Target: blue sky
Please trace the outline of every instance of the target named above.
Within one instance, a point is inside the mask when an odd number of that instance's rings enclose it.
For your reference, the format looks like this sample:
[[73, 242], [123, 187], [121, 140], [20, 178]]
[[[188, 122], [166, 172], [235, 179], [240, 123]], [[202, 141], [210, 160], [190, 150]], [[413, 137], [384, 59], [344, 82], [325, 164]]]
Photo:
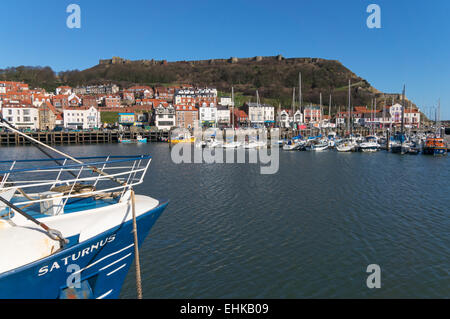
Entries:
[[[199, 59], [261, 56], [281, 54], [286, 57], [318, 57], [338, 60], [358, 75], [366, 79], [377, 89], [387, 92], [400, 92], [404, 83], [407, 88], [407, 95], [427, 112], [428, 107], [437, 105], [437, 99], [441, 99], [442, 119], [450, 119], [450, 0], [421, 1], [417, 0], [297, 0], [293, 1], [239, 0], [196, 0], [188, 1], [130, 0], [126, 1], [88, 0], [22, 0], [4, 2], [0, 14], [0, 35], [3, 45], [0, 51], [0, 68], [23, 65], [49, 66], [58, 71], [70, 69], [83, 69], [96, 65], [100, 59], [118, 56], [130, 59], [166, 59], [170, 61]], [[81, 6], [82, 29], [69, 29], [66, 25], [66, 7], [73, 3]], [[366, 26], [367, 6], [374, 3], [381, 7], [381, 29], [370, 29]]]

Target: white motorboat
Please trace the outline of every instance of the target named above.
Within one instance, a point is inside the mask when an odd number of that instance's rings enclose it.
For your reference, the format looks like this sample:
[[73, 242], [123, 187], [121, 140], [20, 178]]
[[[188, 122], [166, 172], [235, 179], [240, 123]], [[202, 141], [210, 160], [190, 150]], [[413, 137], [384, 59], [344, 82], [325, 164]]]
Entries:
[[379, 143], [378, 145], [377, 138], [374, 136], [367, 136], [365, 141], [359, 144], [359, 150], [363, 152], [375, 152], [379, 151], [380, 147], [381, 147]]
[[296, 151], [303, 150], [305, 147], [305, 142], [301, 140], [293, 140], [295, 141], [290, 141], [287, 143], [283, 145], [283, 150], [286, 151]]
[[312, 143], [310, 149], [313, 151], [323, 151], [328, 149], [329, 147], [329, 145], [327, 141], [321, 141], [317, 143], [316, 144]]
[[346, 140], [336, 145], [336, 150], [339, 152], [350, 152], [354, 151], [356, 145], [353, 141], [349, 140]]

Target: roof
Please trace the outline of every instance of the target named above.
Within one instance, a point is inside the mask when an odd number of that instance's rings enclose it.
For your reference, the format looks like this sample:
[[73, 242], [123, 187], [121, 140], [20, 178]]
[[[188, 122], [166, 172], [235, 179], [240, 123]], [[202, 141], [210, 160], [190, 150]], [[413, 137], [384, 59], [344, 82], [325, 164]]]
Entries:
[[37, 109], [38, 107], [28, 103], [3, 103], [2, 108], [32, 108]]
[[249, 107], [273, 107], [270, 105], [264, 104], [258, 103], [260, 104], [253, 102], [249, 102], [245, 104]]
[[175, 105], [176, 111], [183, 112], [183, 111], [187, 112], [192, 111], [190, 112], [197, 111], [199, 110], [197, 108], [193, 106], [183, 105]]
[[49, 108], [51, 112], [55, 114], [56, 115], [60, 114], [61, 113], [56, 110], [56, 108], [49, 102], [47, 101], [41, 105], [39, 109], [41, 109], [45, 106]]
[[90, 109], [93, 108], [97, 110], [97, 108], [93, 106], [81, 106], [77, 107], [66, 107], [63, 109], [64, 111], [68, 110], [69, 111], [85, 111]]

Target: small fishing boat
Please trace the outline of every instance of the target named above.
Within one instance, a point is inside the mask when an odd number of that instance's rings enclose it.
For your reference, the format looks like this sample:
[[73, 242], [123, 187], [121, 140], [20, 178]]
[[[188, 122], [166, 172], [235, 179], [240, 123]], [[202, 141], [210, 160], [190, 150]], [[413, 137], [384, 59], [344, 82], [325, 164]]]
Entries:
[[142, 137], [142, 135], [138, 135], [136, 138], [136, 140], [128, 139], [124, 139], [122, 135], [120, 135], [119, 138], [119, 143], [130, 144], [146, 144], [147, 142], [147, 138]]

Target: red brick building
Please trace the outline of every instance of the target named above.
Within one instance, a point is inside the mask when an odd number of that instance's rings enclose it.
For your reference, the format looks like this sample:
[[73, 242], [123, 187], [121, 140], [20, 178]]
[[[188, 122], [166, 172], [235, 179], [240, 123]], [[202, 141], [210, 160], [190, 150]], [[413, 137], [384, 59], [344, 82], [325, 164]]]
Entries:
[[176, 111], [176, 126], [182, 128], [194, 128], [195, 126], [195, 122], [198, 121], [198, 109], [193, 106], [189, 105], [175, 105]]

